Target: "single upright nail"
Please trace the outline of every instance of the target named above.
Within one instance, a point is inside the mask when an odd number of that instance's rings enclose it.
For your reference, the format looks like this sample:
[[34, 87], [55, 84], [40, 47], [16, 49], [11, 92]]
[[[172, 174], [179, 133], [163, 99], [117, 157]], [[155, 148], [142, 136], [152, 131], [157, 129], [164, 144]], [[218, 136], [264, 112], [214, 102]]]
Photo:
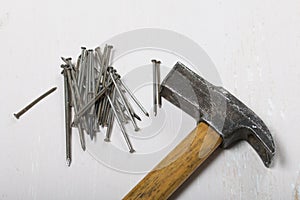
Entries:
[[126, 92], [127, 92], [137, 105], [142, 111], [145, 115], [149, 117], [149, 114], [143, 106], [131, 91], [121, 79], [119, 79], [119, 83], [122, 85]]
[[54, 87], [48, 91], [36, 99], [20, 111], [19, 112], [14, 114], [14, 115], [18, 120], [22, 114], [23, 115], [26, 112], [36, 104], [44, 98], [53, 92], [58, 88], [56, 87]]
[[111, 106], [112, 109], [115, 116], [115, 118], [116, 118], [122, 133], [123, 133], [124, 138], [128, 146], [130, 154], [131, 153], [135, 152], [135, 150], [133, 148], [129, 138], [122, 123], [121, 124], [121, 120], [120, 120], [118, 115], [117, 114], [116, 110], [109, 96], [107, 94], [106, 98], [107, 96], [108, 101]]
[[154, 116], [158, 115], [157, 114], [157, 82], [156, 61], [154, 58], [153, 60], [150, 61], [153, 63], [153, 108]]
[[72, 129], [71, 124], [72, 118], [71, 120], [72, 115], [71, 100], [71, 92], [69, 87], [68, 86], [68, 82], [67, 78], [66, 69], [63, 70], [64, 82], [64, 90], [65, 108], [65, 118], [66, 144], [66, 162], [67, 166], [70, 166], [71, 164], [72, 159], [71, 146], [71, 141]]
[[161, 61], [156, 61], [156, 70], [157, 80], [157, 84], [156, 88], [157, 86], [156, 92], [157, 90], [157, 95], [156, 93], [158, 100], [157, 98], [159, 108], [161, 108], [162, 104], [161, 97], [159, 92], [160, 88], [160, 81], [161, 83], [160, 78], [160, 67]]

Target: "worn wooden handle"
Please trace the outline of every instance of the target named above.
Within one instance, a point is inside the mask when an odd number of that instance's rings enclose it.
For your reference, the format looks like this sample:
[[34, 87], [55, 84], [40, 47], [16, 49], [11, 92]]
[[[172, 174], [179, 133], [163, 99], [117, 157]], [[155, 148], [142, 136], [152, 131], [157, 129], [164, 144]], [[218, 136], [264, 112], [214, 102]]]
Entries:
[[201, 122], [197, 126], [183, 141], [179, 144], [150, 172], [146, 176], [123, 198], [124, 200], [147, 199], [161, 200], [166, 199], [201, 165], [221, 143], [222, 139], [218, 133], [217, 133], [205, 123]]

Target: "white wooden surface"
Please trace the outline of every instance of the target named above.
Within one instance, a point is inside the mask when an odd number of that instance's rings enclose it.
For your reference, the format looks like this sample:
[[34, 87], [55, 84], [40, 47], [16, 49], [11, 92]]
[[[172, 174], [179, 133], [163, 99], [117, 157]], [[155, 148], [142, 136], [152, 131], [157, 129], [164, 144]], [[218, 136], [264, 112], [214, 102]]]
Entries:
[[[8, 1], [0, 0], [0, 83], [1, 99], [0, 110], [1, 114], [0, 127], [0, 199], [121, 199], [145, 174], [131, 174], [115, 171], [99, 163], [88, 154], [79, 149], [78, 137], [74, 136], [74, 160], [70, 169], [65, 166], [64, 146], [63, 99], [62, 80], [58, 68], [60, 64], [59, 55], [77, 55], [80, 46], [84, 45], [93, 47], [115, 35], [125, 31], [146, 27], [169, 29], [186, 35], [199, 44], [209, 55], [215, 64], [225, 87], [253, 109], [263, 119], [270, 129], [276, 141], [277, 152], [274, 165], [271, 169], [265, 169], [258, 157], [248, 144], [241, 143], [228, 150], [220, 152], [212, 162], [193, 176], [183, 188], [171, 198], [176, 199], [251, 199], [300, 199], [300, 136], [298, 127], [300, 118], [299, 100], [300, 96], [300, 56], [300, 1], [292, 0], [286, 1], [282, 0], [226, 1], [215, 0], [207, 1], [140, 1], [136, 0], [124, 1], [39, 1], [35, 0], [19, 1]], [[58, 85], [59, 90], [18, 122], [11, 115], [36, 96], [54, 85]]]

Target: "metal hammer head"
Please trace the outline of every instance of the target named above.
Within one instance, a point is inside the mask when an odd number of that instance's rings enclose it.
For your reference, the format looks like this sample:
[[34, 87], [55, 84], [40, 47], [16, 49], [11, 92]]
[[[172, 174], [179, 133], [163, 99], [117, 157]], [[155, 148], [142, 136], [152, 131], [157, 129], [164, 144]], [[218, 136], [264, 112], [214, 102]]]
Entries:
[[221, 147], [226, 148], [235, 142], [241, 140], [246, 140], [254, 148], [261, 158], [267, 168], [270, 166], [273, 157], [275, 153], [275, 145], [269, 130], [261, 119], [250, 109], [226, 90], [221, 87], [214, 86], [182, 64], [178, 62], [169, 73], [161, 84], [160, 93], [163, 97], [193, 117], [199, 122], [204, 121], [212, 127], [222, 136], [223, 140]]

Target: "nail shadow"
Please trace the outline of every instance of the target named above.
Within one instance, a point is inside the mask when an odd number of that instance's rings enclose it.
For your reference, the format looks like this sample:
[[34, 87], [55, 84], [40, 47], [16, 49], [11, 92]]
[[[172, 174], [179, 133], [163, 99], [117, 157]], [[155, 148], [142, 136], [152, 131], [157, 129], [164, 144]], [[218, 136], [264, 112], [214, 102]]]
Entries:
[[170, 196], [168, 200], [173, 200], [180, 199], [180, 196], [183, 191], [184, 190], [196, 181], [196, 180], [201, 174], [205, 172], [208, 167], [208, 165], [211, 165], [216, 158], [220, 153], [222, 150], [221, 148], [217, 148], [213, 153], [212, 155], [208, 157], [206, 161], [199, 167], [196, 170], [179, 188]]

